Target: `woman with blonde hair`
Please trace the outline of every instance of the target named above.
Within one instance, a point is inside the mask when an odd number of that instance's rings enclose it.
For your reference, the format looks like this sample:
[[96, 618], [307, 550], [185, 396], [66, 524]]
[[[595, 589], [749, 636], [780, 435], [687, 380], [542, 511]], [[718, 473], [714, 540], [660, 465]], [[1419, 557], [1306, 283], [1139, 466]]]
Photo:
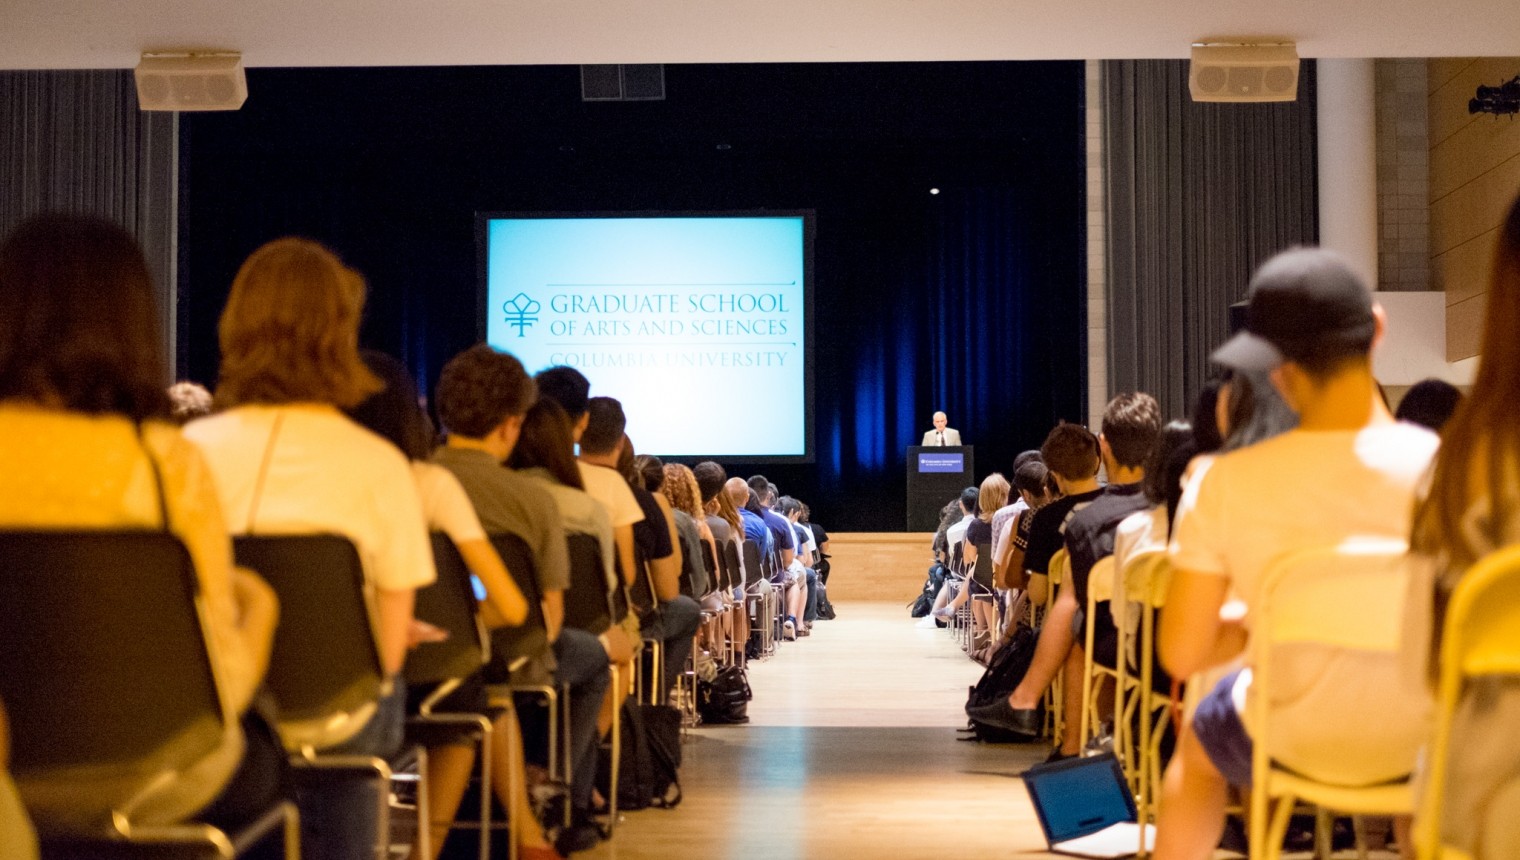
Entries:
[[[359, 357], [358, 330], [365, 293], [364, 280], [322, 245], [301, 238], [282, 238], [263, 245], [246, 260], [235, 277], [219, 326], [222, 361], [216, 393], [220, 413], [188, 424], [184, 432], [202, 450], [214, 474], [227, 527], [232, 534], [339, 534], [355, 544], [375, 610], [377, 642], [389, 689], [367, 723], [305, 735], [281, 726], [287, 748], [310, 746], [324, 752], [390, 756], [400, 747], [406, 695], [398, 674], [414, 632], [414, 591], [436, 579], [424, 514], [408, 459], [393, 444], [353, 422], [339, 410], [352, 407], [383, 387]], [[323, 858], [368, 858], [379, 840], [375, 786], [337, 786], [301, 795], [303, 844]]]

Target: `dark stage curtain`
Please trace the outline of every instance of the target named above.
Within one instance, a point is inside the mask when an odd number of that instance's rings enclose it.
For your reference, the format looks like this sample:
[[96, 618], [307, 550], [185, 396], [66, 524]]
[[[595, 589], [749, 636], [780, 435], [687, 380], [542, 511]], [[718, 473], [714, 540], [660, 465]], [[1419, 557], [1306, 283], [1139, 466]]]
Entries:
[[132, 71], [99, 70], [91, 71], [0, 71], [0, 236], [7, 234], [24, 218], [43, 211], [82, 212], [111, 219], [132, 232], [143, 246], [157, 291], [165, 353], [172, 366], [174, 356], [176, 220], [175, 180], [178, 167], [176, 114], [139, 112]]
[[1153, 392], [1169, 416], [1186, 415], [1211, 369], [1207, 356], [1227, 335], [1229, 305], [1244, 298], [1250, 274], [1266, 258], [1286, 247], [1317, 242], [1316, 106], [1313, 62], [1302, 63], [1297, 102], [1264, 104], [1199, 104], [1189, 98], [1186, 61], [1104, 61], [1103, 66], [1105, 147], [1108, 198], [1107, 249], [1110, 390]]

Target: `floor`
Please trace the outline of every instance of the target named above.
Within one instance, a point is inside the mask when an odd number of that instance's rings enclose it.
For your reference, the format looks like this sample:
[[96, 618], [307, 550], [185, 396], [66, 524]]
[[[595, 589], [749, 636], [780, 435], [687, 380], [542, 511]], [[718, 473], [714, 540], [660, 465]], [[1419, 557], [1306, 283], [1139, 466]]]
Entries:
[[751, 663], [750, 725], [693, 729], [685, 743], [682, 778], [685, 800], [675, 811], [648, 810], [626, 815], [613, 841], [581, 857], [597, 860], [682, 857], [721, 858], [930, 858], [996, 856], [1045, 857], [1044, 843], [1018, 773], [1047, 754], [1042, 746], [987, 746], [955, 740], [967, 689], [982, 673], [942, 631], [918, 628], [897, 603], [839, 603], [837, 620], [817, 623], [812, 636], [783, 646], [777, 657]]

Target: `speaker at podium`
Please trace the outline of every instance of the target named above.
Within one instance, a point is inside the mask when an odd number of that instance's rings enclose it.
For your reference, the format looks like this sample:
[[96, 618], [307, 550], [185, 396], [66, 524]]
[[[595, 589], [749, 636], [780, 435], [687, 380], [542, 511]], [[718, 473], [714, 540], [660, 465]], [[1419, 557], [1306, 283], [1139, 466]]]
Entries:
[[933, 532], [938, 528], [940, 511], [950, 501], [957, 498], [963, 489], [975, 483], [974, 446], [910, 446], [907, 451], [907, 530], [911, 532]]

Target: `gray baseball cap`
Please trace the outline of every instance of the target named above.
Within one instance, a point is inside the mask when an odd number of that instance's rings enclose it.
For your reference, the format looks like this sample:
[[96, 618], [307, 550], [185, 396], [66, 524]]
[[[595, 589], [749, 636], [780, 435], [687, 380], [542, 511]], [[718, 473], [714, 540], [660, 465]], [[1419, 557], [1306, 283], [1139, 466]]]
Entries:
[[1245, 328], [1213, 352], [1212, 361], [1240, 370], [1271, 370], [1286, 361], [1300, 360], [1328, 350], [1338, 353], [1369, 350], [1376, 329], [1371, 292], [1338, 253], [1316, 248], [1294, 248], [1273, 256], [1258, 269], [1249, 286]]

